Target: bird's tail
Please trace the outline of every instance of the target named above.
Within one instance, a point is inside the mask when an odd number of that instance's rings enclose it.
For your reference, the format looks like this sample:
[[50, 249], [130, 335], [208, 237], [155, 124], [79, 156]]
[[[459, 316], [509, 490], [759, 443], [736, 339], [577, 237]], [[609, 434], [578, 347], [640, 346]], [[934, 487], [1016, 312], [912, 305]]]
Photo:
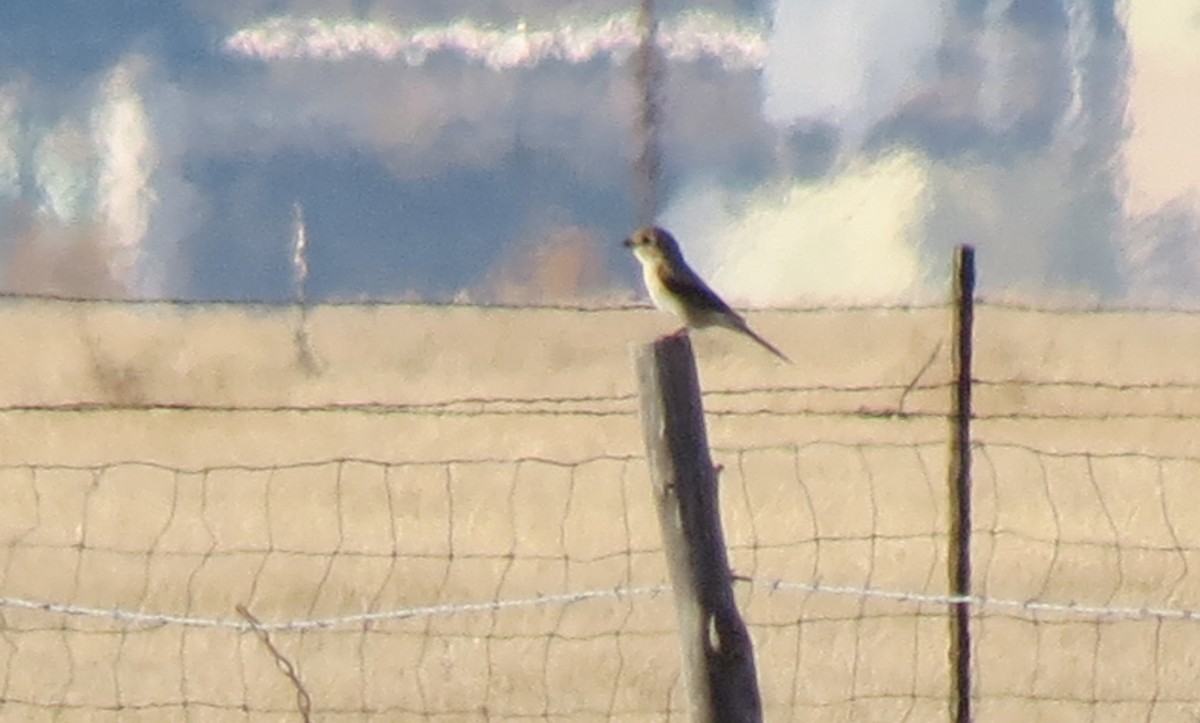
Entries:
[[750, 337], [760, 345], [780, 359], [789, 364], [793, 363], [791, 359], [780, 350], [755, 332], [746, 324], [744, 320], [739, 319], [739, 323], [736, 328], [743, 333]]

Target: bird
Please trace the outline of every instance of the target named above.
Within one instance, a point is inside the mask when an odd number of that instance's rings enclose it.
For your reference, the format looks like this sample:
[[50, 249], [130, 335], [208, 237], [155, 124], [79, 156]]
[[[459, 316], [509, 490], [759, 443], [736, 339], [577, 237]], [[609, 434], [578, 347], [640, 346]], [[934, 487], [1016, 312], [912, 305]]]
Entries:
[[743, 318], [719, 297], [687, 264], [676, 240], [669, 232], [659, 226], [643, 226], [622, 242], [625, 247], [631, 249], [641, 266], [646, 288], [655, 306], [678, 316], [685, 323], [681, 333], [690, 328], [723, 327], [746, 335], [777, 357], [788, 363], [793, 363], [783, 352], [752, 330]]

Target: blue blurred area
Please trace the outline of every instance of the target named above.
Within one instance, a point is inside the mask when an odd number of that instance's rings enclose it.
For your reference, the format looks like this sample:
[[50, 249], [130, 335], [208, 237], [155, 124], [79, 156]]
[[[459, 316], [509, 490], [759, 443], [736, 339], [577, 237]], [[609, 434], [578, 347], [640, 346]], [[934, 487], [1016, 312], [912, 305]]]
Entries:
[[[634, 220], [631, 180], [633, 93], [627, 59], [603, 54], [576, 63], [558, 58], [499, 71], [450, 48], [409, 66], [404, 60], [236, 57], [222, 45], [232, 34], [277, 16], [351, 22], [375, 18], [387, 32], [411, 32], [420, 23], [482, 17], [494, 28], [555, 27], [564, 22], [561, 2], [529, 0], [520, 18], [496, 3], [357, 1], [314, 15], [313, 5], [286, 0], [206, 2], [5, 0], [0, 12], [0, 264], [31, 243], [54, 245], [54, 224], [7, 223], [49, 213], [48, 195], [80, 185], [97, 229], [106, 213], [133, 229], [148, 214], [140, 262], [160, 275], [158, 284], [130, 282], [131, 295], [280, 300], [291, 297], [292, 205], [302, 204], [309, 229], [310, 298], [446, 298], [480, 287], [499, 266], [567, 228], [582, 229], [593, 242], [609, 286], [636, 288], [636, 268], [615, 243]], [[913, 151], [937, 171], [924, 180], [933, 188], [913, 244], [937, 260], [964, 238], [977, 239], [1002, 271], [986, 283], [1066, 286], [1112, 296], [1129, 285], [1119, 156], [1124, 138], [1130, 62], [1117, 0], [914, 0], [912, 17], [937, 19], [937, 27], [894, 28], [872, 19], [884, 0], [811, 0], [811, 13], [841, 17], [844, 45], [826, 48], [805, 34], [808, 18], [786, 29], [772, 23], [782, 0], [660, 0], [663, 16], [699, 7], [754, 28], [761, 38], [800, 43], [849, 62], [815, 78], [804, 67], [786, 68], [804, 98], [781, 122], [764, 111], [771, 90], [764, 69], [731, 69], [712, 57], [668, 63], [663, 98], [663, 197], [668, 206], [698, 186], [728, 191], [731, 218], [791, 182], [817, 194], [855, 164], [869, 164], [898, 150]], [[582, 2], [569, 20], [612, 10], [611, 4]], [[879, 82], [869, 71], [902, 67], [906, 75]], [[701, 241], [738, 248], [736, 233]], [[1186, 227], [1143, 222], [1142, 230]], [[114, 69], [135, 68], [113, 85]]]
[[[309, 293], [311, 299], [390, 299], [407, 295], [441, 301], [480, 282], [526, 228], [531, 204], [547, 204], [570, 208], [577, 223], [612, 229], [612, 238], [620, 238], [612, 220], [631, 217], [630, 203], [620, 187], [600, 188], [578, 184], [570, 168], [551, 155], [518, 147], [493, 169], [459, 168], [428, 178], [401, 180], [372, 155], [351, 148], [318, 156], [289, 150], [265, 158], [204, 160], [189, 171], [188, 178], [206, 190], [212, 211], [186, 247], [195, 285], [186, 292], [189, 297], [233, 299], [287, 299], [292, 295], [292, 203], [302, 204], [308, 233]], [[606, 246], [604, 256], [618, 273], [626, 260], [615, 242]]]
[[[225, 63], [212, 52], [219, 38], [219, 28], [190, 12], [191, 3], [154, 0], [120, 0], [116, 2], [95, 2], [88, 0], [6, 0], [0, 4], [0, 77], [23, 73], [49, 86], [68, 87], [110, 67], [132, 50], [153, 54], [173, 77], [214, 70]], [[214, 68], [203, 68], [210, 63]]]

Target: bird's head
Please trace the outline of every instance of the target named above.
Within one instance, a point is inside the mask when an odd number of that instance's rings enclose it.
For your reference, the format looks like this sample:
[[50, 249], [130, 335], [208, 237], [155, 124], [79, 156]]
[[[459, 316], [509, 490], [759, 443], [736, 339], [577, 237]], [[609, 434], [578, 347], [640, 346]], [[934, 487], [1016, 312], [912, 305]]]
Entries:
[[673, 260], [680, 255], [678, 244], [671, 234], [662, 228], [655, 226], [645, 226], [637, 230], [628, 238], [623, 241], [623, 245], [632, 250], [635, 255], [644, 263]]

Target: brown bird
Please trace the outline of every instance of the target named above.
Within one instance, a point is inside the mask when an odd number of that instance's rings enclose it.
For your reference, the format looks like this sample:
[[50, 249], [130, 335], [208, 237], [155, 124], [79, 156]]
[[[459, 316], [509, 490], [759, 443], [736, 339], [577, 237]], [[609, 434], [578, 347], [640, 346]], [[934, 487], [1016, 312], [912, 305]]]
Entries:
[[687, 264], [674, 237], [668, 231], [656, 226], [647, 226], [639, 229], [622, 243], [632, 250], [642, 267], [644, 283], [653, 302], [657, 308], [673, 313], [682, 319], [686, 328], [723, 327], [746, 335], [782, 360], [791, 363], [790, 359], [777, 348], [750, 329], [745, 320], [722, 300]]

